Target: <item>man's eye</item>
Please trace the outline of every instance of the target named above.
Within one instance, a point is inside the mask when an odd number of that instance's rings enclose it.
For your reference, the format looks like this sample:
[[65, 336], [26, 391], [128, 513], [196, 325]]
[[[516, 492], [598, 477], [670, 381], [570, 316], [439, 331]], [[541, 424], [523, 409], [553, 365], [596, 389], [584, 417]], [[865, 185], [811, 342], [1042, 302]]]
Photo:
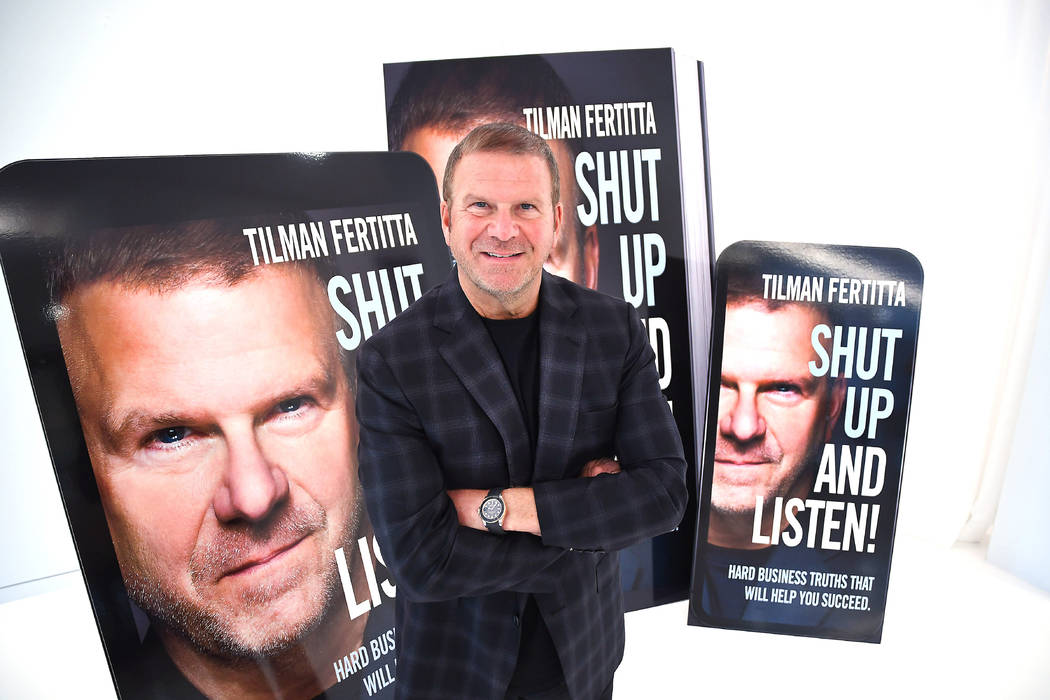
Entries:
[[277, 406], [278, 413], [292, 413], [301, 409], [304, 401], [303, 397], [297, 397], [285, 400], [280, 402]]
[[154, 433], [155, 438], [159, 443], [170, 444], [177, 443], [185, 439], [189, 433], [188, 428], [181, 426], [176, 426], [159, 430]]
[[523, 203], [520, 205], [522, 209], [526, 209], [530, 210], [535, 208], [534, 204], [528, 203]]
[[479, 201], [471, 204], [472, 207], [479, 208], [485, 208], [488, 206], [487, 202]]

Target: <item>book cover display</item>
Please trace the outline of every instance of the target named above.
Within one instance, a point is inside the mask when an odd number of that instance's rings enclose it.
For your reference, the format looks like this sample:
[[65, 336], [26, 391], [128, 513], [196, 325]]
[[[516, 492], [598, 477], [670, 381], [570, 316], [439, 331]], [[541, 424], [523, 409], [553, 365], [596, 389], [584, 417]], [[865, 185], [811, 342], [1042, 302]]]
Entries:
[[872, 642], [881, 638], [901, 481], [923, 285], [922, 267], [910, 253], [897, 249], [745, 241], [731, 246], [718, 258], [709, 404], [689, 619], [689, 624]]
[[393, 600], [397, 591], [376, 544], [357, 482], [354, 354], [360, 343], [449, 273], [450, 261], [442, 236], [432, 175], [421, 160], [401, 153], [315, 154], [23, 161], [0, 172], [0, 257], [65, 510], [117, 692], [130, 698], [266, 695], [341, 698], [392, 697], [395, 680]]
[[[694, 377], [705, 378], [710, 307], [710, 240], [701, 65], [677, 60], [671, 49], [657, 49], [423, 61], [384, 65], [389, 148], [393, 151], [414, 151], [428, 162], [440, 187], [447, 158], [454, 145], [476, 125], [492, 122], [514, 122], [547, 139], [558, 162], [564, 217], [560, 239], [545, 266], [549, 271], [634, 304], [645, 321], [657, 359], [661, 387], [673, 410], [690, 462], [690, 491], [695, 491], [695, 420], [704, 408], [702, 398], [694, 405]], [[680, 529], [620, 552], [622, 582], [627, 610], [639, 609], [687, 597], [696, 504], [693, 499]]]

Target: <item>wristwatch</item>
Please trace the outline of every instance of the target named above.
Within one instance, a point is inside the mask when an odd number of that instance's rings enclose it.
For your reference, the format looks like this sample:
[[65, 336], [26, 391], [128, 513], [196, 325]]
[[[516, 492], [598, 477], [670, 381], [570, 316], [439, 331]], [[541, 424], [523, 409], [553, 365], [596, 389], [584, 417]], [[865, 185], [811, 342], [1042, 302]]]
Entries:
[[492, 488], [483, 500], [479, 508], [479, 513], [488, 530], [492, 533], [502, 535], [506, 533], [502, 525], [506, 512], [506, 505], [502, 495], [503, 488]]

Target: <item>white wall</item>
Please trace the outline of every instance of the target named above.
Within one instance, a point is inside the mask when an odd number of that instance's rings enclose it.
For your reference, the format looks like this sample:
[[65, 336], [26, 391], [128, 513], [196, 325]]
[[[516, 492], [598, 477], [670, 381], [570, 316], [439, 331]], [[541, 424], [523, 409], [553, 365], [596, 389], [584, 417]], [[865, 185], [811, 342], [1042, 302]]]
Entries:
[[1050, 531], [1050, 511], [1045, 498], [1050, 491], [1050, 470], [1046, 436], [1047, 418], [1050, 414], [1050, 278], [1044, 285], [1042, 296], [1042, 312], [1037, 320], [1031, 366], [1026, 376], [1021, 415], [1016, 425], [1008, 471], [988, 550], [988, 559], [1050, 593], [1050, 547], [1039, 543]]
[[[926, 286], [898, 532], [945, 550], [967, 522], [985, 463], [1006, 461], [1032, 344], [1028, 319], [1035, 317], [1047, 267], [1046, 226], [1037, 219], [1046, 180], [1046, 8], [1042, 2], [879, 2], [868, 7], [839, 3], [691, 3], [688, 16], [672, 2], [507, 5], [450, 2], [407, 10], [394, 3], [301, 2], [296, 4], [192, 1], [173, 3], [41, 1], [0, 5], [0, 164], [27, 158], [199, 153], [385, 149], [381, 63], [426, 58], [670, 45], [705, 61], [717, 249], [744, 238], [897, 246], [912, 250], [926, 267]], [[77, 569], [6, 303], [0, 302], [0, 437], [5, 463], [0, 475], [0, 512], [7, 513], [0, 537], [0, 601], [44, 590], [29, 581]], [[1047, 425], [1046, 403], [1036, 409], [1036, 425]]]

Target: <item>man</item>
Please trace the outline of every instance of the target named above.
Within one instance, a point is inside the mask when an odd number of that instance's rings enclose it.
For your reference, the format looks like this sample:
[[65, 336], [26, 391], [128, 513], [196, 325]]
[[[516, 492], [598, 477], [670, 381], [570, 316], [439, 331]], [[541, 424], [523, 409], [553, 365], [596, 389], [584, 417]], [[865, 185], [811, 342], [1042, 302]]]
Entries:
[[[351, 388], [336, 339], [336, 319], [328, 303], [322, 270], [304, 262], [255, 268], [239, 225], [203, 220], [174, 226], [109, 230], [73, 242], [52, 271], [57, 327], [87, 446], [121, 573], [131, 600], [150, 618], [141, 667], [151, 695], [228, 697], [263, 696], [311, 698], [338, 681], [334, 663], [361, 646], [368, 614], [350, 618], [343, 595], [335, 552], [342, 547], [359, 600], [369, 599], [356, 541], [368, 533], [355, 474], [356, 425]], [[362, 683], [355, 681], [348, 690], [355, 698]]]
[[600, 295], [541, 270], [557, 240], [562, 219], [557, 162], [543, 138], [511, 124], [489, 124], [474, 129], [451, 153], [443, 181], [442, 224], [457, 265], [450, 277], [371, 338], [359, 351], [360, 472], [378, 538], [400, 588], [397, 603], [398, 696], [408, 698], [610, 698], [612, 678], [623, 652], [623, 609], [616, 550], [676, 527], [686, 506], [685, 465], [680, 438], [658, 384], [654, 355], [635, 311], [624, 302]]
[[772, 502], [777, 496], [806, 498], [811, 491], [822, 446], [829, 440], [842, 408], [845, 384], [810, 374], [808, 362], [818, 359], [811, 342], [812, 328], [827, 321], [826, 313], [812, 305], [799, 302], [786, 303], [733, 293], [727, 296], [721, 374], [708, 541], [723, 548], [758, 549], [765, 545], [753, 543], [754, 517], [757, 498], [764, 503], [762, 531], [768, 535], [774, 526], [782, 530], [786, 523], [773, 524]]
[[[446, 162], [454, 146], [474, 127], [484, 123], [503, 122], [524, 124], [523, 107], [566, 105], [574, 101], [560, 78], [543, 58], [534, 55], [494, 58], [414, 63], [402, 81], [388, 111], [388, 142], [391, 150], [412, 151], [422, 156], [433, 169], [438, 183], [443, 183]], [[592, 289], [597, 289], [600, 249], [596, 226], [584, 227], [579, 220], [576, 208], [581, 198], [573, 175], [576, 150], [571, 140], [550, 141], [562, 177], [559, 195], [563, 208], [565, 233], [552, 248], [544, 267], [549, 271]]]

